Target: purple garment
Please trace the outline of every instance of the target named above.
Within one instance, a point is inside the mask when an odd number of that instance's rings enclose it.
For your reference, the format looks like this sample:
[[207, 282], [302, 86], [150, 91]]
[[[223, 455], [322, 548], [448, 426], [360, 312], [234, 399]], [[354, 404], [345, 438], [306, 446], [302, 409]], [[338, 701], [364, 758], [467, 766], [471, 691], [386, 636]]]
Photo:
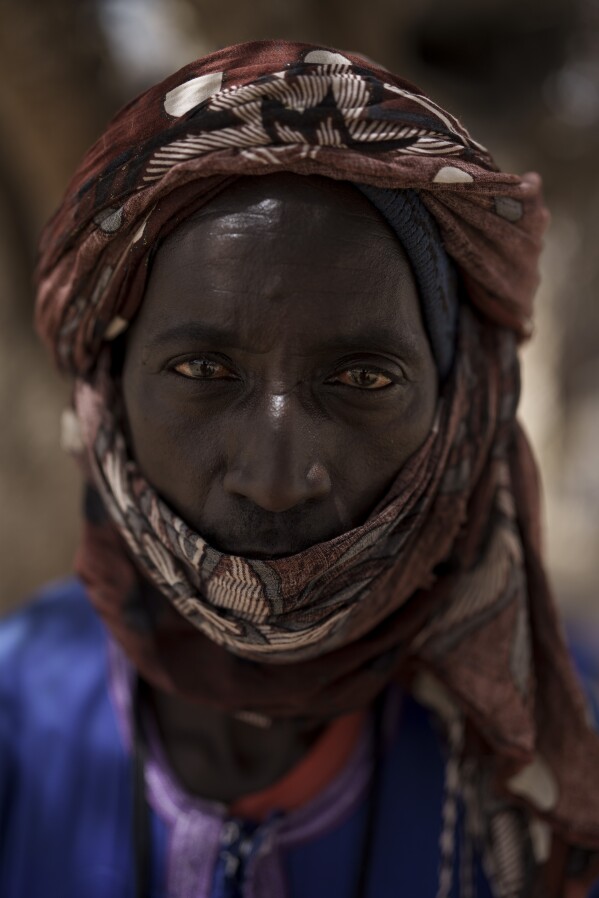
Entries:
[[[238, 822], [227, 818], [227, 806], [188, 795], [179, 784], [166, 759], [153, 718], [148, 717], [145, 722], [149, 744], [146, 772], [146, 787], [149, 804], [169, 827], [167, 855], [167, 893], [170, 898], [206, 898], [210, 895], [215, 868], [223, 845], [231, 841], [230, 829], [240, 826]], [[249, 867], [243, 895], [249, 898], [287, 896], [286, 878], [281, 855], [295, 846], [314, 839], [346, 819], [363, 797], [371, 776], [371, 732], [368, 728], [362, 734], [348, 762], [320, 794], [300, 809], [272, 819], [255, 830], [254, 837], [260, 843], [258, 852]], [[123, 653], [114, 643], [110, 641], [110, 687], [126, 749], [132, 752], [131, 707], [133, 671]], [[397, 703], [389, 701], [387, 718], [397, 712]]]

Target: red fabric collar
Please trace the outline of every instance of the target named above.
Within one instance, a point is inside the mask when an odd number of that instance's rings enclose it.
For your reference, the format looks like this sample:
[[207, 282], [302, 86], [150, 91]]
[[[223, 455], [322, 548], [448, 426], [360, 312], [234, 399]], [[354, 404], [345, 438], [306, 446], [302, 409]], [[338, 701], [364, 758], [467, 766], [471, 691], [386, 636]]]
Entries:
[[232, 803], [229, 810], [234, 815], [257, 821], [265, 819], [273, 810], [292, 811], [307, 803], [321, 792], [345, 766], [360, 736], [367, 717], [367, 711], [358, 711], [338, 718], [328, 726], [305, 756], [283, 777], [267, 788], [245, 796]]

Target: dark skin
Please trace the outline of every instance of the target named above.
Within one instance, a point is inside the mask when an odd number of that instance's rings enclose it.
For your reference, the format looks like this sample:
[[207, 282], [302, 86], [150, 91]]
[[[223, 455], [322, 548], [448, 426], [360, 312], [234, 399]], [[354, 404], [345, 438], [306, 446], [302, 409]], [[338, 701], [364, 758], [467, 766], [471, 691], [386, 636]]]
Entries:
[[[155, 254], [143, 305], [128, 334], [122, 384], [128, 433], [132, 451], [146, 477], [175, 511], [217, 549], [260, 559], [294, 554], [362, 523], [386, 492], [403, 464], [423, 442], [432, 425], [437, 399], [437, 376], [409, 263], [397, 239], [377, 210], [352, 186], [317, 177], [278, 174], [239, 180], [169, 236]], [[271, 784], [302, 756], [323, 725], [316, 721], [280, 721], [264, 729], [154, 691], [152, 701], [171, 762], [186, 788], [205, 797], [228, 801]]]

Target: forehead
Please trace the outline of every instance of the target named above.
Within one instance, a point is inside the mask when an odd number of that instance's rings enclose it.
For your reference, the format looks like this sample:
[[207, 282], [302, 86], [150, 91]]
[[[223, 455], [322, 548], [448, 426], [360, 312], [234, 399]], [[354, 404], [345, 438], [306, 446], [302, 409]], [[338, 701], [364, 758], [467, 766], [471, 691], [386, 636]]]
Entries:
[[[171, 255], [184, 253], [184, 248], [206, 236], [208, 241], [213, 233], [218, 233], [219, 238], [229, 237], [229, 249], [237, 238], [247, 237], [257, 254], [266, 240], [275, 245], [284, 245], [288, 259], [302, 265], [316, 242], [321, 249], [320, 255], [328, 255], [333, 262], [341, 252], [345, 241], [356, 240], [372, 258], [382, 251], [403, 255], [403, 251], [394, 233], [382, 215], [355, 185], [318, 176], [302, 176], [288, 173], [236, 179], [197, 213], [178, 226], [161, 245], [156, 254], [163, 263]], [[208, 251], [207, 260], [214, 254]]]
[[342, 335], [349, 328], [352, 333], [366, 327], [413, 329], [420, 326], [419, 302], [409, 262], [393, 231], [372, 204], [352, 185], [323, 178], [284, 174], [239, 179], [178, 228], [157, 248], [139, 318], [139, 327], [157, 332], [178, 321], [192, 321], [237, 328], [267, 343], [283, 330], [299, 336], [314, 334], [314, 328]]

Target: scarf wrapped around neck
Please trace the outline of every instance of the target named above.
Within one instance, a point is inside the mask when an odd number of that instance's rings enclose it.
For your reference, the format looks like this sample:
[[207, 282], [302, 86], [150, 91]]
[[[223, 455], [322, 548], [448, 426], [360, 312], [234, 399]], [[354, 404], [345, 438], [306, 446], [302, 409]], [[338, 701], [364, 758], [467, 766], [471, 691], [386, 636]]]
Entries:
[[[584, 702], [565, 647], [540, 556], [538, 481], [534, 462], [515, 416], [519, 392], [518, 341], [529, 336], [542, 232], [547, 222], [538, 176], [504, 174], [457, 120], [407, 82], [355, 55], [294, 43], [257, 42], [220, 50], [184, 68], [124, 107], [86, 156], [43, 235], [38, 273], [37, 327], [60, 367], [75, 377], [73, 442], [89, 479], [83, 536], [76, 563], [94, 605], [143, 676], [160, 688], [232, 712], [256, 712], [272, 716], [340, 714], [368, 704], [391, 680], [399, 679], [433, 707], [452, 733], [460, 732], [460, 771], [477, 793], [479, 839], [487, 848], [489, 871], [500, 895], [562, 895], [566, 873], [584, 873], [599, 842], [599, 739], [586, 720]], [[118, 416], [118, 392], [110, 373], [111, 340], [126, 330], [142, 300], [152, 250], [163, 237], [238, 177], [281, 171], [316, 174], [369, 186], [415, 191], [432, 217], [469, 297], [460, 310], [455, 360], [442, 385], [434, 426], [425, 442], [400, 471], [389, 493], [362, 526], [290, 558], [256, 561], [219, 553], [188, 527], [160, 498], [130, 456]]]

